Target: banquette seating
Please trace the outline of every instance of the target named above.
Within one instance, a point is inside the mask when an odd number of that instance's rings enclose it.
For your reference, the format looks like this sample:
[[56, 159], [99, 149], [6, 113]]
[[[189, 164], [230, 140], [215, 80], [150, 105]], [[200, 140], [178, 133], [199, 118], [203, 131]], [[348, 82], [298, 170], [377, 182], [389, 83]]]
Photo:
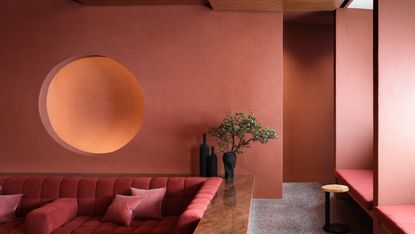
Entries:
[[[3, 194], [23, 194], [21, 203], [17, 210], [18, 219], [13, 222], [0, 224], [0, 233], [17, 234], [23, 233], [36, 234], [66, 234], [111, 233], [124, 234], [163, 233], [184, 234], [193, 232], [222, 181], [220, 178], [178, 177], [64, 177], [57, 176], [37, 177], [29, 177], [13, 176], [11, 177], [0, 177], [0, 184]], [[114, 223], [101, 221], [102, 217], [116, 194], [131, 195], [130, 188], [132, 187], [141, 189], [166, 188], [166, 192], [162, 205], [162, 219], [134, 219], [130, 226], [122, 226]]]
[[369, 169], [336, 169], [335, 174], [336, 180], [340, 183], [349, 186], [349, 194], [371, 217], [373, 212], [373, 186], [374, 182], [373, 177], [373, 170]]
[[373, 170], [369, 169], [335, 169], [335, 177], [338, 182], [349, 187], [349, 194], [374, 220], [376, 230], [385, 229], [388, 233], [399, 234], [415, 234], [415, 205], [391, 205], [374, 207], [373, 200], [373, 187], [374, 183], [373, 178]]
[[379, 223], [375, 224], [378, 225], [385, 229], [389, 232], [395, 234], [415, 234], [415, 205], [389, 205], [387, 206], [380, 206], [376, 207], [374, 212], [375, 220]]

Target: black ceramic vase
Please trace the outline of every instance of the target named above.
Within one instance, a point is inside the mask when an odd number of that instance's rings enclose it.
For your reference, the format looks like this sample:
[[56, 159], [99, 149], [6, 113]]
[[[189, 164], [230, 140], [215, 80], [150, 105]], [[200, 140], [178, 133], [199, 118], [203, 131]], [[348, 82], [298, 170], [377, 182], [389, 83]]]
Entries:
[[217, 175], [217, 157], [214, 150], [214, 148], [212, 145], [211, 150], [211, 154], [208, 158], [207, 163], [207, 176], [210, 177], [216, 177]]
[[225, 174], [225, 180], [232, 180], [234, 177], [234, 170], [236, 165], [236, 161], [237, 157], [235, 152], [226, 152], [225, 154], [224, 152], [223, 158]]
[[206, 143], [206, 133], [203, 133], [203, 142], [200, 146], [199, 151], [199, 159], [200, 171], [199, 175], [202, 177], [206, 177], [207, 175], [207, 158], [209, 155], [209, 147]]

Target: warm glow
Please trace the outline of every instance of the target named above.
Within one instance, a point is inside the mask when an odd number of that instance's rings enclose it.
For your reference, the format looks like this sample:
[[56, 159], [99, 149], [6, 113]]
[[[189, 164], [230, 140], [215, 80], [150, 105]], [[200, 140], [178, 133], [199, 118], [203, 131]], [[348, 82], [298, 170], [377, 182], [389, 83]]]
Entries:
[[60, 139], [55, 139], [83, 152], [101, 154], [115, 151], [126, 145], [137, 133], [141, 125], [144, 107], [144, 100], [142, 91], [136, 79], [127, 69], [117, 62], [107, 57], [94, 56], [81, 58], [71, 62], [62, 67], [51, 79], [46, 96], [46, 111], [50, 126]]

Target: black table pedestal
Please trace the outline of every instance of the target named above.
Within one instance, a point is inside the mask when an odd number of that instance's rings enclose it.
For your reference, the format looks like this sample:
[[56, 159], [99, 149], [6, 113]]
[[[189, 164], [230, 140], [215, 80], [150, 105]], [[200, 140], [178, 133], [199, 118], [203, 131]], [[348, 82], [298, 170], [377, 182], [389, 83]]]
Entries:
[[330, 233], [346, 233], [351, 231], [351, 229], [348, 225], [344, 224], [334, 223], [330, 223], [330, 192], [325, 192], [325, 225], [323, 226], [323, 230]]

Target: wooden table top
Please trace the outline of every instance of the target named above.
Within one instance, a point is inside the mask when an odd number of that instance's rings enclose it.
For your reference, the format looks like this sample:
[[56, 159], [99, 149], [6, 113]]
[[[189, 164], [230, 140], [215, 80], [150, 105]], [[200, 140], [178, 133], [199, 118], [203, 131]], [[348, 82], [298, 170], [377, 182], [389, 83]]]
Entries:
[[325, 185], [320, 188], [325, 192], [341, 193], [349, 191], [349, 190], [348, 186], [336, 184], [327, 184], [329, 185]]
[[212, 201], [205, 213], [203, 218], [198, 225], [194, 233], [199, 234], [246, 234], [248, 231], [249, 217], [251, 205], [251, 201], [253, 197], [254, 176], [250, 175], [235, 176], [234, 181], [223, 181], [218, 191], [216, 196]]

